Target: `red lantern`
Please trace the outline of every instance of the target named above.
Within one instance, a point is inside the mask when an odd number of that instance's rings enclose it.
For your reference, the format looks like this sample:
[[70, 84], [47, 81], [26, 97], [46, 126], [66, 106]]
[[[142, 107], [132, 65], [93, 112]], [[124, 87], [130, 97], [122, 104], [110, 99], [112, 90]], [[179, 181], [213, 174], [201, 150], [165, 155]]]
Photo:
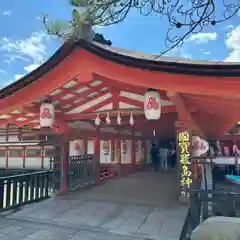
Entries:
[[127, 144], [125, 140], [123, 140], [122, 143], [122, 153], [125, 154], [127, 153]]
[[109, 141], [104, 141], [103, 144], [103, 149], [104, 155], [108, 155], [109, 153]]

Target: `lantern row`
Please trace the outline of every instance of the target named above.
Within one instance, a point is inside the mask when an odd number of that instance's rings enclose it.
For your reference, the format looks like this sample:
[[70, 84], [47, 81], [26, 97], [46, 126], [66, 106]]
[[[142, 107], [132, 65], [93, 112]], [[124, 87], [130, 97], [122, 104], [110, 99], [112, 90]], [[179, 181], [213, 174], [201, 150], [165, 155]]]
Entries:
[[[156, 120], [160, 118], [161, 114], [161, 101], [159, 93], [154, 89], [150, 89], [145, 93], [144, 98], [144, 111], [146, 119], [151, 120]], [[42, 103], [40, 107], [40, 126], [43, 127], [52, 127], [54, 120], [55, 111], [54, 106], [52, 103]], [[99, 126], [101, 124], [101, 120], [99, 116], [99, 114], [97, 114], [97, 116], [95, 120], [95, 125]], [[134, 125], [134, 118], [132, 112], [131, 113], [129, 123], [130, 125]], [[119, 111], [117, 118], [117, 122], [120, 126], [122, 119]], [[111, 123], [110, 115], [108, 111], [106, 119], [106, 123], [109, 124]]]
[[[98, 126], [101, 124], [101, 120], [99, 116], [99, 114], [97, 114], [97, 116], [95, 120], [95, 125]], [[134, 118], [132, 112], [131, 113], [130, 117], [129, 122], [131, 126], [134, 125]], [[120, 125], [121, 125], [122, 120], [121, 117], [120, 113], [119, 111], [117, 118], [117, 124]], [[111, 124], [111, 121], [109, 112], [108, 111], [106, 118], [106, 120], [105, 118], [107, 124]]]

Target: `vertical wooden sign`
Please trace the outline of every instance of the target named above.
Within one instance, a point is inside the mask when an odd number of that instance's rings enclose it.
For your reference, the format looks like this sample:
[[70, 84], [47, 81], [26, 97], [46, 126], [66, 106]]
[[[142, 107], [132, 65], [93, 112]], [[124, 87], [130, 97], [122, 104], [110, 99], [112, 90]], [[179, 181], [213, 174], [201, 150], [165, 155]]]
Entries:
[[189, 191], [190, 187], [193, 182], [193, 175], [191, 163], [191, 133], [186, 130], [182, 130], [177, 132], [177, 138], [178, 158], [179, 162], [180, 178], [180, 193], [182, 197], [189, 197], [190, 195]]

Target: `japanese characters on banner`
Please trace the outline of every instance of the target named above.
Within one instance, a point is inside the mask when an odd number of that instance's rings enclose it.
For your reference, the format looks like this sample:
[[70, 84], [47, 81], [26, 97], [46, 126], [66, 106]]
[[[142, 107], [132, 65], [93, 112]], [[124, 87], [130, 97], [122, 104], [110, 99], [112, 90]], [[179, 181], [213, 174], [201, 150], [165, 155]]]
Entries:
[[124, 155], [127, 154], [127, 142], [124, 140], [122, 140], [122, 152]]
[[193, 182], [192, 177], [192, 172], [190, 168], [190, 149], [191, 145], [190, 140], [190, 135], [187, 131], [183, 131], [178, 133], [178, 137], [179, 153], [181, 173], [180, 178], [181, 195], [185, 197], [189, 197], [190, 196], [189, 192], [190, 186], [192, 183]]
[[102, 148], [102, 152], [103, 150], [104, 155], [109, 155], [109, 153], [110, 149], [108, 148], [110, 148], [109, 143], [109, 141], [108, 140], [104, 140], [103, 143]]
[[145, 97], [144, 103], [144, 107], [145, 117], [149, 120], [156, 120], [160, 118], [161, 114], [161, 105], [159, 92], [153, 89], [149, 89], [145, 94], [144, 99]]
[[50, 103], [43, 103], [42, 105], [41, 103], [40, 110], [40, 126], [43, 127], [52, 127], [54, 120], [54, 105]]

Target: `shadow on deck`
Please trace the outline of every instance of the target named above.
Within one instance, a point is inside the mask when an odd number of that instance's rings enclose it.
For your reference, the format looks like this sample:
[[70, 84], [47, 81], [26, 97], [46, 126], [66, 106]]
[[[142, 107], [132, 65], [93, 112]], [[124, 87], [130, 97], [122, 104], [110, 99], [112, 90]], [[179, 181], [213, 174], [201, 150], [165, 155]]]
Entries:
[[84, 190], [69, 193], [63, 196], [54, 196], [53, 198], [37, 203], [25, 206], [22, 210], [8, 215], [6, 218], [28, 220], [33, 222], [54, 224], [62, 226], [67, 226], [97, 231], [101, 231], [127, 236], [131, 236], [148, 239], [159, 239], [178, 240], [187, 210], [187, 206], [180, 205], [177, 199], [178, 182], [176, 174], [171, 173], [138, 172], [119, 179], [110, 180], [99, 186]]

